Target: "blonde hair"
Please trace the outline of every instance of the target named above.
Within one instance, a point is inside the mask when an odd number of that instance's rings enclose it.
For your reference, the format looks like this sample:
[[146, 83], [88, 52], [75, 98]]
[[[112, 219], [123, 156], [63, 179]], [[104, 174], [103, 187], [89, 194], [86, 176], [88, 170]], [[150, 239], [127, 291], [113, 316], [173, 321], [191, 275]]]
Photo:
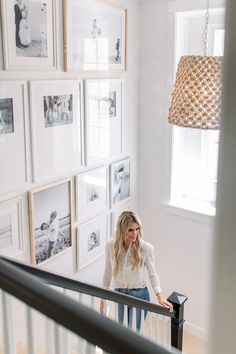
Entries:
[[133, 267], [140, 267], [143, 262], [141, 255], [141, 246], [140, 239], [143, 235], [142, 230], [142, 225], [141, 220], [135, 212], [125, 211], [121, 213], [121, 214], [118, 220], [116, 227], [114, 247], [115, 258], [114, 277], [116, 277], [120, 267], [121, 263], [121, 259], [124, 246], [127, 238], [128, 232], [132, 224], [136, 223], [139, 227], [139, 232], [138, 236], [136, 240], [132, 245], [131, 250], [133, 258]]

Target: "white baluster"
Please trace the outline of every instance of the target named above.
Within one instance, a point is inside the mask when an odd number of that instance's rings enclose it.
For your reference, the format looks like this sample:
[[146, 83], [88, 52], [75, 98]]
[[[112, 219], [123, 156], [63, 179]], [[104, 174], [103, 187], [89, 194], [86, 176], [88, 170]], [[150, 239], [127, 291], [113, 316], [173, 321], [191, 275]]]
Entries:
[[4, 345], [3, 330], [3, 329], [5, 325], [5, 323], [3, 321], [3, 312], [2, 295], [2, 291], [0, 288], [0, 348], [2, 349]]
[[[77, 338], [77, 353], [85, 354], [83, 353], [85, 353], [85, 349], [86, 341], [80, 337], [78, 335]], [[78, 299], [79, 303], [82, 303], [83, 302], [83, 298], [82, 293], [78, 293]]]
[[[62, 327], [59, 328], [60, 338], [60, 344], [61, 354], [65, 354], [69, 353], [69, 347], [68, 330], [66, 328]], [[63, 294], [66, 295], [67, 295], [67, 290], [65, 289], [63, 289]]]
[[83, 295], [82, 297], [83, 294], [82, 293], [78, 293], [78, 301], [81, 303], [83, 303]]
[[159, 317], [159, 339], [161, 343], [164, 343], [164, 317], [165, 316], [161, 315]]
[[54, 322], [53, 325], [53, 329], [54, 345], [54, 354], [59, 354], [61, 353], [60, 348], [60, 340], [59, 325]]
[[140, 334], [144, 335], [145, 334], [144, 321], [144, 312], [145, 311], [141, 310], [141, 321], [140, 330]]
[[85, 354], [96, 354], [96, 347], [92, 344], [86, 341], [85, 350]]
[[119, 322], [118, 321], [118, 303], [113, 303], [115, 307], [114, 311], [115, 310], [114, 312], [115, 314], [115, 319], [114, 317], [115, 321]]
[[124, 305], [124, 317], [123, 322], [124, 326], [128, 327], [128, 306], [126, 305]]
[[47, 319], [46, 317], [46, 324], [45, 328], [46, 332], [45, 338], [46, 338], [45, 346], [46, 354], [52, 354], [54, 353], [53, 344], [52, 337], [53, 339], [53, 321], [51, 319]]
[[92, 309], [95, 309], [95, 299], [92, 295], [90, 298], [90, 305]]
[[171, 318], [168, 318], [168, 337], [169, 349], [171, 349]]
[[109, 318], [113, 317], [108, 315], [110, 315], [110, 302], [107, 300], [106, 299], [104, 305], [105, 303], [104, 314], [106, 317], [111, 317]]
[[26, 311], [26, 320], [27, 338], [27, 350], [29, 354], [34, 354], [34, 348], [33, 331], [33, 326], [32, 315], [32, 311], [30, 307], [26, 305], [25, 307]]
[[136, 307], [135, 309], [134, 307], [133, 310], [132, 317], [131, 322], [132, 320], [131, 325], [131, 329], [135, 332], [137, 331], [136, 326], [137, 311]]
[[158, 341], [159, 331], [159, 316], [160, 315], [156, 314], [154, 316], [154, 327], [155, 325], [154, 335], [155, 341]]
[[147, 331], [148, 329], [148, 336], [151, 340], [152, 338], [152, 316], [150, 312], [149, 311], [146, 318], [146, 322], [148, 327]]
[[164, 344], [168, 347], [170, 348], [171, 346], [171, 334], [170, 319], [167, 317], [165, 317], [164, 320]]
[[11, 300], [10, 296], [6, 293], [2, 291], [2, 306], [3, 322], [4, 326], [3, 327], [4, 349], [4, 353], [11, 354], [16, 354], [16, 347], [14, 329], [13, 324], [12, 311], [11, 304]]
[[82, 338], [78, 336], [77, 345], [77, 353], [80, 354], [80, 353], [83, 354], [85, 353], [86, 347], [86, 341]]
[[96, 354], [108, 354], [110, 353], [103, 351], [105, 350], [101, 350], [100, 348], [96, 350]]
[[117, 318], [116, 305], [113, 301], [109, 301], [108, 306], [109, 306], [108, 317], [112, 319], [113, 320], [117, 321]]

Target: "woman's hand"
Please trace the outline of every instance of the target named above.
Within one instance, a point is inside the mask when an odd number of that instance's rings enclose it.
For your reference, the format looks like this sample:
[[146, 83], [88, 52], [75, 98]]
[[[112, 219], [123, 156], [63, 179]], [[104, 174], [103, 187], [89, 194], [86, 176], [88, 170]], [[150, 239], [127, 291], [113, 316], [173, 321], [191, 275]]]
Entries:
[[157, 296], [158, 303], [162, 306], [168, 308], [170, 312], [173, 312], [173, 305], [163, 297], [161, 293], [158, 293]]
[[99, 307], [101, 315], [102, 314], [104, 314], [105, 304], [105, 303], [104, 299], [100, 299], [100, 306]]

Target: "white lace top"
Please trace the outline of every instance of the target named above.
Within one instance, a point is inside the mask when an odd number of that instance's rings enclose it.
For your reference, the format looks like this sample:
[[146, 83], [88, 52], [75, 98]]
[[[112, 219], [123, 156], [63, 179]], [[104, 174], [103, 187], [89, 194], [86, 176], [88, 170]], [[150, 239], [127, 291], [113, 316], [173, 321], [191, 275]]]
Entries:
[[[143, 288], [147, 286], [147, 274], [148, 274], [150, 282], [155, 293], [156, 294], [162, 291], [161, 290], [160, 281], [155, 269], [155, 264], [154, 251], [153, 246], [149, 243], [142, 240], [141, 243], [141, 254], [143, 261], [143, 266], [134, 268], [133, 269], [131, 248], [129, 247], [127, 251], [123, 250], [120, 270], [117, 275], [114, 279], [114, 288], [127, 288], [131, 289], [136, 288]], [[106, 254], [105, 268], [103, 280], [103, 286], [108, 289], [110, 286], [115, 265], [114, 256], [114, 240], [112, 239], [107, 242], [105, 250]]]

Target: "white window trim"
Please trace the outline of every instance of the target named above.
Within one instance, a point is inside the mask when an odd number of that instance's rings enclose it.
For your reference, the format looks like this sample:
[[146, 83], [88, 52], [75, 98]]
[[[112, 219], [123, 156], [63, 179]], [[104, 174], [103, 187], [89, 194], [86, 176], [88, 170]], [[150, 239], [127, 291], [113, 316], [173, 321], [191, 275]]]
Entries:
[[[164, 199], [162, 205], [164, 212], [176, 215], [181, 217], [191, 219], [200, 222], [209, 223], [213, 223], [215, 214], [215, 207], [211, 206], [207, 203], [203, 203], [199, 202], [199, 205], [191, 208], [185, 203], [170, 199], [171, 193], [172, 150], [173, 142], [172, 140], [173, 138], [172, 130], [166, 121], [165, 126], [166, 132], [165, 137], [166, 135], [165, 164], [164, 169], [165, 173], [164, 194]], [[177, 29], [175, 13], [179, 12], [179, 8], [169, 9], [169, 29], [173, 31], [173, 28]], [[177, 52], [175, 48], [170, 45], [169, 50], [169, 54], [171, 53], [173, 59], [168, 61], [169, 73], [173, 72], [174, 65], [176, 65], [175, 60]], [[209, 10], [215, 12], [222, 12], [224, 6], [224, 2], [218, 1], [216, 8]], [[173, 86], [173, 81], [171, 86], [170, 83], [171, 83], [170, 74], [167, 78], [169, 90], [169, 97], [168, 101], [170, 101], [171, 90]], [[203, 10], [198, 9], [194, 8], [193, 14], [197, 10], [200, 15]], [[174, 38], [170, 38], [170, 43], [174, 44]], [[184, 9], [185, 12], [191, 9]], [[202, 5], [199, 3], [200, 7]]]
[[172, 204], [171, 205], [171, 202], [166, 203], [164, 202], [162, 203], [163, 211], [166, 213], [178, 216], [184, 218], [193, 220], [199, 222], [204, 223], [213, 224], [214, 220], [214, 215], [207, 213], [203, 213], [203, 211], [195, 210], [191, 210], [184, 207], [184, 206]]

